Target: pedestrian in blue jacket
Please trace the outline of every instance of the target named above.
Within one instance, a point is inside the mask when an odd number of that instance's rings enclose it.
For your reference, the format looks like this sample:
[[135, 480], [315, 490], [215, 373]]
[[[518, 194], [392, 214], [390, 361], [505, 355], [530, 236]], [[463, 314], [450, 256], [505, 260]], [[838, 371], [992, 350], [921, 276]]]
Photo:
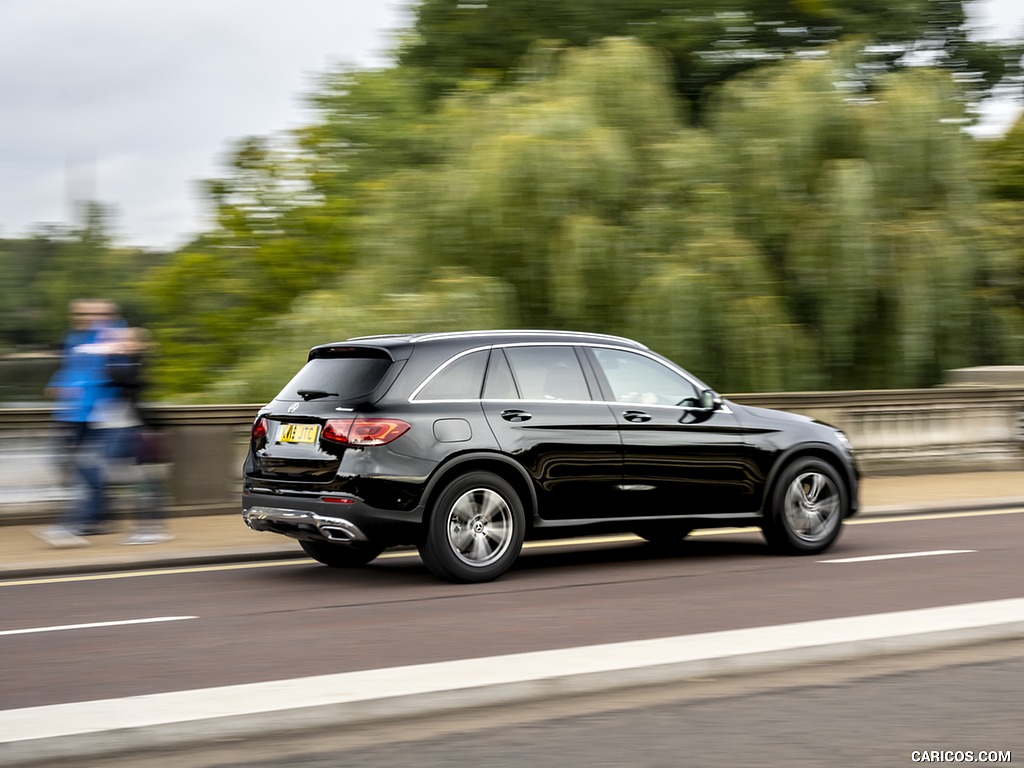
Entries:
[[112, 386], [107, 371], [107, 357], [104, 347], [104, 334], [112, 328], [123, 326], [115, 305], [107, 300], [79, 299], [70, 303], [70, 328], [64, 344], [62, 366], [48, 384], [47, 393], [56, 400], [55, 419], [58, 429], [58, 450], [66, 484], [77, 486], [77, 492], [57, 525], [36, 531], [40, 538], [56, 547], [81, 546], [88, 543], [81, 537], [104, 531], [104, 493], [103, 448], [101, 436], [96, 430], [95, 415], [97, 404], [108, 398]]

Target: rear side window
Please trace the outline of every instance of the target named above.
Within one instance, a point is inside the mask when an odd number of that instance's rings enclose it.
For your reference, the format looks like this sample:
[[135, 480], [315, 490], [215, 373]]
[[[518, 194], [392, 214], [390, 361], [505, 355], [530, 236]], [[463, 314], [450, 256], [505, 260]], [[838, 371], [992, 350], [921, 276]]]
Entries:
[[368, 396], [382, 381], [393, 363], [390, 358], [371, 350], [364, 354], [350, 354], [315, 358], [309, 361], [278, 394], [277, 400], [292, 401], [313, 400], [324, 398], [347, 400], [356, 400]]
[[522, 398], [526, 400], [590, 400], [590, 393], [579, 361], [573, 348], [561, 346], [539, 346], [535, 347], [513, 347], [505, 349], [506, 355]]
[[415, 396], [414, 400], [454, 400], [479, 399], [488, 355], [488, 351], [477, 351], [451, 361], [430, 378], [426, 382]]
[[496, 348], [491, 355], [487, 371], [483, 395], [484, 399], [499, 400], [515, 400], [520, 398], [507, 360], [502, 350]]

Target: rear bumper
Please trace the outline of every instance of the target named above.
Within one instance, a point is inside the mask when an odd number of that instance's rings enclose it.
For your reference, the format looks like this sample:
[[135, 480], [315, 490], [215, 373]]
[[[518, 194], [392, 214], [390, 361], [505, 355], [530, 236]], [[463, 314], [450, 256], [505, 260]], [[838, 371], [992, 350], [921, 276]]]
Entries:
[[299, 540], [340, 544], [356, 544], [370, 542], [386, 547], [414, 543], [418, 540], [423, 511], [418, 508], [408, 511], [380, 509], [357, 497], [331, 494], [329, 499], [319, 495], [288, 495], [247, 489], [242, 492], [241, 502], [243, 520], [250, 529], [275, 533]]
[[327, 541], [343, 543], [367, 542], [368, 538], [356, 524], [342, 517], [321, 515], [310, 511], [256, 505], [243, 510], [243, 521], [253, 530], [277, 533], [300, 540]]

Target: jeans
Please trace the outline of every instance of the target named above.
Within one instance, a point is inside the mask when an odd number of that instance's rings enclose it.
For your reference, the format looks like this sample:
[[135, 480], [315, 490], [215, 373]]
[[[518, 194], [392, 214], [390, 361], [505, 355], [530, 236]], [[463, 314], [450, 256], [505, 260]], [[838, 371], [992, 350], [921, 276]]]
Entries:
[[66, 433], [66, 445], [72, 476], [79, 486], [80, 492], [61, 517], [61, 525], [78, 534], [98, 531], [109, 519], [109, 490], [112, 485], [130, 489], [134, 515], [139, 523], [162, 523], [165, 501], [164, 485], [159, 465], [140, 463], [144, 435], [141, 427], [99, 428], [85, 424], [77, 425]]
[[69, 423], [64, 445], [66, 466], [68, 470], [68, 481], [78, 485], [80, 492], [61, 517], [62, 524], [79, 532], [99, 526], [104, 519], [106, 504], [106, 480], [104, 470], [105, 449], [103, 430], [99, 430], [85, 422]]
[[155, 464], [152, 450], [148, 447], [152, 433], [145, 432], [142, 426], [120, 428], [111, 428], [99, 430], [104, 433], [104, 469], [107, 485], [125, 486], [131, 490], [135, 517], [140, 523], [159, 523], [163, 517], [163, 508], [166, 501], [160, 467]]

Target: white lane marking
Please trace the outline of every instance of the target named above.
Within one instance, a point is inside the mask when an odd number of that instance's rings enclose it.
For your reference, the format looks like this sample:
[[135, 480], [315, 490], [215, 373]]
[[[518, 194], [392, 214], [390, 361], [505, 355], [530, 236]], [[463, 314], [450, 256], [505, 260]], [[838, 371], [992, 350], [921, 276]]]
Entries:
[[[0, 588], [112, 580], [155, 576], [189, 574], [282, 567], [311, 566], [315, 562], [296, 552], [294, 559], [197, 566], [187, 566], [90, 574], [27, 578], [23, 577], [0, 581]], [[855, 518], [843, 521], [843, 526], [899, 523], [993, 516], [1024, 514], [1024, 508], [947, 512], [876, 517]], [[750, 533], [760, 531], [757, 527], [697, 529], [690, 534], [689, 538]], [[580, 541], [572, 539], [565, 540], [529, 542], [523, 548], [532, 548], [570, 546]], [[637, 542], [639, 538], [632, 535], [612, 535], [607, 537], [595, 537], [590, 541], [606, 543]], [[418, 557], [418, 553], [414, 551], [397, 551], [383, 553], [378, 559], [392, 559]]]
[[[1019, 635], [1024, 629], [1024, 599], [1001, 600], [634, 641], [314, 676], [0, 711], [0, 754], [7, 756], [15, 743], [72, 735], [109, 732], [120, 748], [131, 744], [149, 728], [177, 724], [175, 731], [153, 730], [155, 741], [135, 741], [137, 747], [183, 738], [183, 734], [216, 732], [222, 738], [282, 728], [337, 727], [378, 718], [529, 700], [732, 673], [919, 650]], [[38, 740], [23, 749], [36, 760], [43, 756], [47, 743]], [[203, 723], [191, 730], [182, 730], [183, 724], [217, 718], [217, 724]]]
[[932, 551], [923, 551], [882, 555], [866, 556], [823, 560], [819, 560], [820, 563], [854, 563], [895, 559], [946, 555], [976, 552], [978, 550], [936, 550]]
[[0, 630], [0, 636], [50, 632], [118, 626], [143, 624], [197, 619], [199, 616], [173, 616], [169, 617], [160, 617], [89, 623], [18, 629], [10, 630]]

